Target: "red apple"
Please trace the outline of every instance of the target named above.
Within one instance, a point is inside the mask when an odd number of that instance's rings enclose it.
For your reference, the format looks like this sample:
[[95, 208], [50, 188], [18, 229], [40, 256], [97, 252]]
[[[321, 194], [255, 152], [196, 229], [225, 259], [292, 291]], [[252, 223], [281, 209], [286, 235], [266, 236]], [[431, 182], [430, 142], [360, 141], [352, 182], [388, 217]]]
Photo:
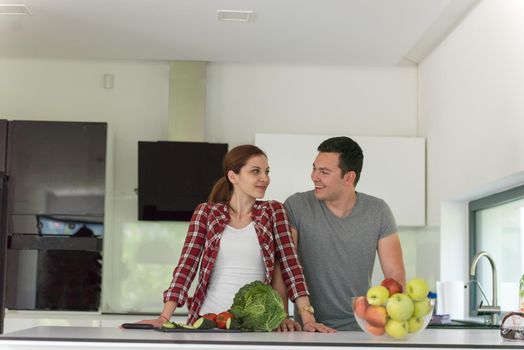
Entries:
[[356, 316], [362, 319], [366, 318], [365, 317], [367, 308], [370, 306], [365, 296], [359, 296], [354, 299], [353, 308], [353, 310]]
[[386, 324], [387, 319], [387, 315], [386, 308], [382, 306], [371, 306], [367, 308], [365, 318], [368, 323], [376, 327], [384, 327]]
[[383, 335], [385, 332], [385, 328], [383, 327], [377, 327], [373, 325], [368, 323], [366, 327], [367, 331], [373, 335], [378, 336]]
[[394, 279], [389, 277], [384, 279], [381, 283], [381, 285], [388, 289], [390, 296], [398, 293], [402, 293], [403, 292], [403, 288], [401, 284], [397, 281]]

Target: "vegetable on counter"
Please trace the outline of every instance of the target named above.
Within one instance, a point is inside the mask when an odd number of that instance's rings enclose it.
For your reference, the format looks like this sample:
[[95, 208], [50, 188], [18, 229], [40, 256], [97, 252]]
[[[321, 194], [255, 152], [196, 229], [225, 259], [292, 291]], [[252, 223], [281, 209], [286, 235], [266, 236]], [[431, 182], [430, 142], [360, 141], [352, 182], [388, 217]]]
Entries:
[[260, 331], [269, 332], [275, 330], [287, 316], [287, 313], [285, 312], [283, 302], [280, 296], [271, 286], [267, 285], [260, 281], [255, 281], [240, 288], [236, 294], [230, 310], [239, 323], [239, 329], [247, 331]]
[[227, 329], [226, 325], [228, 321], [234, 317], [233, 314], [227, 311], [223, 311], [225, 312], [222, 312], [217, 315], [215, 320], [218, 328], [223, 329]]
[[197, 329], [192, 325], [188, 325], [183, 323], [179, 323], [168, 321], [162, 324], [162, 328], [171, 329], [175, 329], [179, 328], [191, 330], [193, 329]]
[[212, 320], [214, 322], [216, 322], [217, 314], [213, 313], [208, 313], [202, 316], [203, 317], [207, 319]]
[[204, 316], [202, 316], [193, 323], [193, 325], [195, 328], [196, 329], [212, 329], [217, 327], [217, 326], [216, 322], [211, 319], [207, 318]]

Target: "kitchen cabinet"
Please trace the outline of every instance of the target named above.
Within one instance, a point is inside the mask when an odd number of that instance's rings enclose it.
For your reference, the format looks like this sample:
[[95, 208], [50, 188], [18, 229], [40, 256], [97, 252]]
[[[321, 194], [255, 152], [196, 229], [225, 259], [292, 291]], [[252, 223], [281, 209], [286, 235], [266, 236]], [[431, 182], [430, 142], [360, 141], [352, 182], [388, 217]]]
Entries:
[[486, 349], [520, 349], [524, 348], [524, 342], [514, 341], [506, 341], [501, 338], [498, 330], [457, 330], [429, 329], [410, 339], [404, 341], [376, 339], [362, 332], [339, 332], [332, 334], [326, 334], [302, 332], [274, 333], [165, 333], [153, 330], [137, 330], [121, 329], [114, 327], [109, 328], [67, 327], [37, 327], [0, 336], [0, 349], [18, 349], [45, 346], [56, 349], [66, 348], [83, 349], [112, 349], [116, 348], [135, 349], [253, 349], [347, 349], [420, 349], [424, 348], [473, 349], [481, 348]]
[[[348, 135], [360, 145], [364, 154], [364, 163], [361, 177], [356, 187], [357, 191], [363, 192], [383, 199], [392, 208], [398, 226], [425, 226], [425, 139], [418, 137], [375, 137], [353, 136]], [[255, 134], [255, 143], [267, 154], [271, 172], [271, 184], [266, 192], [265, 198], [283, 201], [289, 196], [295, 193], [312, 190], [313, 186], [310, 177], [313, 162], [318, 152], [317, 148], [320, 143], [326, 139], [337, 135], [260, 134]]]

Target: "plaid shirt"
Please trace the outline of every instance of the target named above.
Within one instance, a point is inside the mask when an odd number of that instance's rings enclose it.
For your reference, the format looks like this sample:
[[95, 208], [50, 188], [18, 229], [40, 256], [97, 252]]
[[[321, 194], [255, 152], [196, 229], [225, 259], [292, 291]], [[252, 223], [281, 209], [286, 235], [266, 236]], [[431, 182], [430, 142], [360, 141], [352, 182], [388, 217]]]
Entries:
[[[173, 273], [173, 278], [169, 288], [164, 293], [164, 302], [175, 301], [178, 307], [183, 306], [187, 299], [189, 314], [188, 323], [192, 324], [198, 317], [200, 309], [205, 298], [208, 284], [218, 252], [221, 237], [226, 226], [231, 220], [228, 210], [228, 206], [222, 203], [213, 204], [209, 203], [202, 203], [194, 211], [180, 258], [179, 262]], [[298, 260], [295, 247], [290, 232], [290, 225], [283, 205], [275, 201], [256, 201], [251, 214], [266, 269], [265, 284], [271, 284], [275, 264], [275, 260], [281, 263], [282, 275], [288, 290], [288, 296], [293, 301], [300, 296], [309, 295], [302, 268]], [[188, 299], [188, 291], [200, 264], [198, 284], [193, 297]]]

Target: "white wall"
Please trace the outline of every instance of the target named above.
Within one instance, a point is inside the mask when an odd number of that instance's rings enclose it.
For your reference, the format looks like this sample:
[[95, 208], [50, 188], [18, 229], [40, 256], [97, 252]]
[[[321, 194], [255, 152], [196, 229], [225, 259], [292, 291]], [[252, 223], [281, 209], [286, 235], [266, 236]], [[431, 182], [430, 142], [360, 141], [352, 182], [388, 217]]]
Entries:
[[[0, 59], [0, 116], [13, 119], [108, 121], [114, 133], [114, 191], [114, 224], [108, 229], [106, 238], [111, 238], [110, 248], [104, 256], [104, 311], [157, 311], [161, 306], [161, 293], [169, 281], [169, 274], [159, 271], [170, 270], [179, 253], [168, 249], [162, 253], [161, 259], [152, 257], [157, 251], [144, 249], [141, 257], [137, 260], [124, 254], [119, 243], [124, 235], [131, 235], [133, 239], [154, 240], [159, 234], [143, 234], [143, 231], [158, 232], [154, 225], [136, 225], [137, 199], [133, 190], [137, 185], [137, 141], [166, 139], [168, 127], [168, 107], [169, 63], [163, 62], [92, 61]], [[260, 65], [209, 63], [207, 73], [206, 135], [209, 142], [226, 142], [232, 145], [254, 142], [254, 133], [269, 132], [273, 133], [342, 134], [373, 136], [416, 136], [419, 127], [417, 117], [417, 69], [413, 67], [381, 68], [286, 65]], [[401, 236], [409, 275], [419, 274], [432, 280], [436, 270], [433, 259], [438, 237], [435, 232], [411, 229]], [[138, 267], [143, 275], [151, 275], [152, 270], [160, 281], [154, 288], [146, 282], [143, 286], [149, 291], [133, 291], [132, 278], [128, 278], [134, 267]], [[107, 90], [102, 88], [102, 76], [106, 73], [115, 74], [115, 89]], [[165, 228], [177, 235], [183, 235], [185, 228], [183, 223]], [[423, 249], [415, 249], [420, 240]]]
[[420, 88], [419, 93], [422, 136], [427, 137], [427, 191], [428, 225], [441, 224], [440, 260], [441, 280], [469, 280], [468, 201], [524, 183], [524, 101], [522, 94], [524, 87], [524, 2], [519, 0], [483, 0], [440, 46], [419, 66]]
[[254, 143], [254, 133], [342, 134], [366, 136], [417, 136], [417, 67], [399, 67], [375, 68], [340, 66], [272, 65], [209, 63], [207, 73], [207, 111], [206, 132], [207, 140], [211, 142], [229, 142], [232, 146], [244, 143]]
[[[112, 226], [107, 228], [104, 243], [106, 250], [104, 254], [104, 303], [115, 303], [119, 296], [119, 290], [115, 276], [121, 277], [121, 261], [120, 240], [122, 236], [124, 223], [137, 221], [137, 197], [134, 190], [137, 186], [137, 140], [153, 141], [167, 138], [167, 128], [169, 73], [169, 63], [163, 62], [62, 60], [0, 59], [0, 117], [8, 119], [74, 121], [85, 121], [108, 122], [113, 134], [114, 167], [113, 182], [114, 195], [113, 208], [106, 208], [106, 212], [113, 210]], [[105, 73], [115, 74], [114, 89], [103, 89], [103, 77]], [[158, 298], [160, 304], [161, 294]]]
[[[253, 143], [255, 133], [334, 134], [369, 136], [418, 136], [417, 93], [417, 67], [362, 67], [306, 65], [273, 65], [209, 63], [207, 72], [207, 106], [206, 135], [209, 142], [227, 142], [233, 146], [243, 143]], [[438, 228], [404, 228], [400, 231], [408, 277], [420, 276], [428, 279], [432, 285], [439, 275], [438, 255], [440, 250]], [[380, 270], [377, 265], [373, 278], [375, 283], [381, 280]]]
[[427, 137], [427, 152], [428, 225], [440, 223], [440, 201], [456, 198], [487, 183], [524, 170], [524, 100], [521, 95], [524, 90], [524, 2], [519, 0], [483, 0], [456, 29], [420, 66], [420, 103], [423, 135]]

